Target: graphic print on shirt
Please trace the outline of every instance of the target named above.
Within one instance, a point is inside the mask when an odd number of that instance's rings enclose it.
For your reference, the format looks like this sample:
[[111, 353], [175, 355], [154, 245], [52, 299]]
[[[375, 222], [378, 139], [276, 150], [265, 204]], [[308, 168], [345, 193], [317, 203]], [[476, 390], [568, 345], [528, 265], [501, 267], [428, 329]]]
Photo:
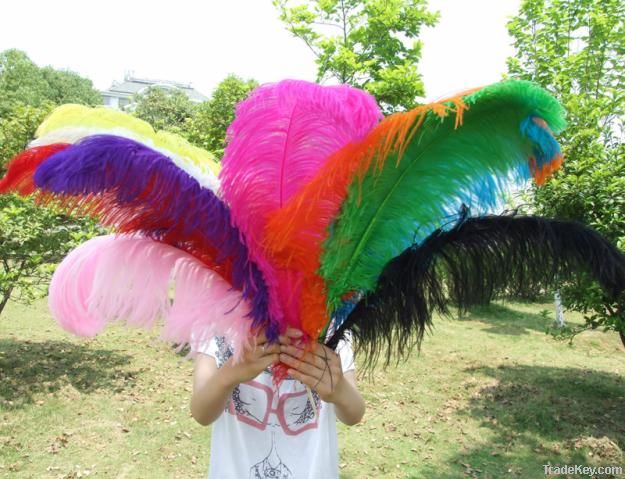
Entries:
[[292, 479], [293, 475], [290, 469], [283, 462], [278, 454], [275, 442], [275, 431], [272, 431], [271, 447], [269, 452], [265, 458], [251, 467], [250, 472], [249, 479]]
[[223, 336], [219, 336], [214, 338], [216, 349], [213, 353], [218, 368], [220, 368], [232, 357], [234, 353], [232, 347], [227, 344]]
[[314, 405], [310, 402], [306, 387], [292, 379], [285, 379], [283, 391], [277, 394], [273, 387], [254, 380], [243, 383], [234, 388], [231, 398], [227, 406], [227, 411], [234, 416], [240, 422], [262, 431], [269, 427], [281, 427], [285, 435], [297, 435], [308, 430], [317, 428], [319, 414], [323, 405], [318, 394], [312, 390]]

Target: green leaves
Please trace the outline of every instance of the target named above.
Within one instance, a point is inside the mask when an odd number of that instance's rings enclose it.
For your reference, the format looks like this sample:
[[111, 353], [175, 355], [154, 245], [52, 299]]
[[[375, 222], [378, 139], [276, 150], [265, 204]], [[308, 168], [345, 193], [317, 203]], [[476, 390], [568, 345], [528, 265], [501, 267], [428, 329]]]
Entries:
[[33, 139], [37, 127], [55, 106], [64, 103], [78, 103], [92, 105], [101, 103], [100, 93], [94, 89], [91, 81], [72, 72], [55, 70], [51, 67], [40, 68], [22, 51], [11, 49], [0, 52], [0, 176], [4, 171], [4, 166], [8, 160], [26, 147], [29, 141]]
[[33, 198], [23, 198], [13, 195], [1, 195], [0, 200], [0, 314], [11, 294], [17, 301], [28, 302], [45, 295], [48, 282], [57, 262], [78, 244], [100, 232], [91, 220], [70, 218], [53, 208], [44, 208], [35, 204]]
[[188, 118], [183, 128], [183, 134], [192, 143], [211, 152], [221, 159], [226, 141], [226, 130], [234, 118], [236, 104], [245, 99], [258, 84], [254, 79], [244, 80], [234, 75], [228, 75], [217, 87], [213, 93], [210, 100], [199, 105], [192, 116]]
[[0, 118], [7, 118], [17, 103], [34, 107], [45, 107], [46, 104], [77, 103], [92, 105], [101, 104], [101, 97], [98, 91], [94, 89], [91, 81], [72, 72], [55, 70], [51, 67], [41, 68], [31, 61], [25, 53], [19, 50], [11, 49], [0, 52]]
[[134, 98], [136, 105], [133, 113], [137, 117], [146, 121], [152, 125], [156, 130], [167, 130], [175, 133], [179, 133], [187, 120], [194, 114], [195, 106], [183, 91], [176, 89], [165, 89], [161, 87], [149, 87], [145, 92], [138, 95]]
[[36, 107], [20, 103], [15, 103], [7, 112], [5, 117], [0, 116], [0, 176], [4, 173], [6, 163], [15, 155], [27, 147], [28, 143], [33, 139], [36, 129], [53, 108], [53, 104], [47, 103], [42, 106]]
[[84, 78], [73, 72], [57, 70], [49, 66], [41, 69], [41, 73], [49, 87], [49, 92], [47, 95], [47, 100], [59, 105], [69, 103], [74, 103], [94, 106], [102, 103], [102, 98], [100, 93], [94, 89], [91, 80]]
[[[517, 51], [516, 57], [508, 60], [509, 73], [513, 77], [533, 80], [555, 94], [568, 112], [567, 119], [569, 126], [560, 139], [566, 159], [563, 170], [542, 188], [536, 191], [535, 200], [539, 212], [546, 215], [578, 220], [590, 225], [624, 249], [625, 244], [625, 147], [623, 134], [625, 125], [625, 4], [619, 0], [607, 0], [600, 2], [589, 0], [524, 0], [518, 15], [507, 25]], [[563, 298], [568, 307], [583, 313], [587, 320], [587, 327], [612, 329], [625, 331], [625, 299], [619, 304], [609, 304], [596, 286], [587, 281], [580, 287], [563, 289]]]
[[278, 9], [281, 19], [292, 34], [304, 41], [315, 55], [318, 68], [317, 81], [322, 82], [333, 77], [340, 82], [365, 89], [375, 96], [386, 113], [409, 109], [416, 105], [417, 98], [424, 95], [424, 86], [417, 69], [421, 53], [421, 44], [416, 40], [423, 26], [434, 26], [439, 14], [427, 11], [427, 0], [308, 0], [297, 5], [291, 0], [274, 0], [273, 4]]
[[245, 80], [231, 74], [221, 81], [209, 100], [197, 105], [191, 102], [183, 91], [177, 90], [168, 90], [158, 87], [149, 88], [146, 92], [135, 98], [136, 104], [134, 115], [148, 122], [157, 130], [166, 130], [183, 136], [191, 143], [212, 153], [219, 158], [223, 156], [226, 140], [226, 130], [234, 118], [236, 104], [245, 99], [248, 95], [258, 84], [255, 80]]

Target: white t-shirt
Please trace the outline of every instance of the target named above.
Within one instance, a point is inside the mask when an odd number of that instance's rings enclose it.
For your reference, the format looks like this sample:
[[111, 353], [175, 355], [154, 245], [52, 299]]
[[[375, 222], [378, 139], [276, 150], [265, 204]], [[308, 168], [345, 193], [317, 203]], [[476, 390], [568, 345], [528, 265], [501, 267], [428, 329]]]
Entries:
[[[315, 416], [305, 385], [296, 380], [287, 377], [281, 384], [278, 392], [274, 390], [271, 373], [267, 369], [253, 380], [239, 385], [234, 390], [225, 410], [212, 426], [211, 454], [208, 479], [327, 479], [338, 478], [338, 448], [334, 405], [321, 400], [314, 390], [312, 394], [318, 412]], [[222, 338], [215, 338], [197, 351], [214, 357], [219, 368], [232, 356], [232, 350]], [[350, 342], [340, 342], [338, 350], [344, 372], [354, 369], [353, 354]]]

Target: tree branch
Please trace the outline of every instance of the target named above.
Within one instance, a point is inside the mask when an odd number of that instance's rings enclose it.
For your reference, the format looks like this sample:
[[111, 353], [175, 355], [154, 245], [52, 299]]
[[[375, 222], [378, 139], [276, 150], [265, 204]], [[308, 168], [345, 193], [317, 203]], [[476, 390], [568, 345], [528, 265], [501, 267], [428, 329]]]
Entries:
[[314, 25], [327, 26], [336, 27], [334, 28], [342, 29], [341, 25], [332, 23], [322, 22], [315, 22], [317, 21], [310, 23]]
[[[293, 32], [291, 28], [291, 32], [296, 38], [300, 38], [317, 58], [318, 60], [320, 57], [320, 55], [310, 43], [308, 39], [305, 37], [297, 34]], [[292, 24], [288, 24], [291, 25], [292, 27]]]
[[[347, 45], [347, 39], [346, 18], [346, 14], [345, 9], [344, 0], [341, 0], [342, 21], [343, 27], [342, 26], [343, 32], [343, 45], [346, 49]], [[347, 81], [345, 69], [344, 65], [342, 68], [341, 75], [341, 83], [345, 84]]]

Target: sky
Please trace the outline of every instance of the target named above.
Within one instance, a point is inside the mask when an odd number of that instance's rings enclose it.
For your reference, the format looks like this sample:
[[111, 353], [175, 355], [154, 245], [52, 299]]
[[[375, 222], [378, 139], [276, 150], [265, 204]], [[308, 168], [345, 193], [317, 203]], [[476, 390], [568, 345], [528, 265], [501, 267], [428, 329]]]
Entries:
[[[313, 55], [301, 40], [293, 37], [283, 27], [270, 0], [178, 0], [174, 1], [154, 0], [87, 0], [19, 0], [5, 3], [0, 9], [0, 51], [10, 48], [22, 49], [38, 65], [72, 70], [92, 80], [97, 89], [106, 89], [115, 81], [121, 81], [127, 71], [138, 77], [189, 83], [207, 96], [229, 72], [245, 78], [254, 78], [262, 83], [294, 78], [314, 81], [316, 70]], [[498, 81], [505, 71], [505, 59], [514, 53], [505, 26], [508, 19], [517, 12], [520, 0], [430, 0], [430, 9], [441, 13], [440, 20], [436, 27], [425, 29], [421, 36], [424, 47], [419, 69], [424, 78], [427, 100], [433, 100], [465, 89]]]

